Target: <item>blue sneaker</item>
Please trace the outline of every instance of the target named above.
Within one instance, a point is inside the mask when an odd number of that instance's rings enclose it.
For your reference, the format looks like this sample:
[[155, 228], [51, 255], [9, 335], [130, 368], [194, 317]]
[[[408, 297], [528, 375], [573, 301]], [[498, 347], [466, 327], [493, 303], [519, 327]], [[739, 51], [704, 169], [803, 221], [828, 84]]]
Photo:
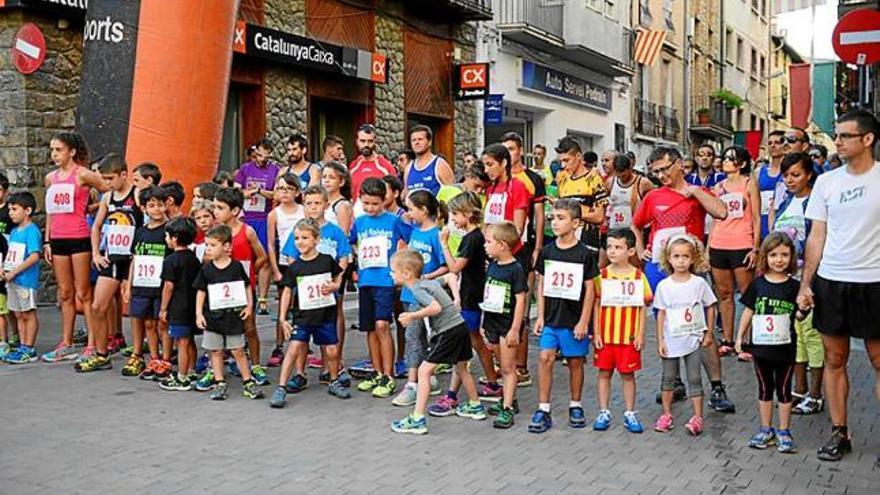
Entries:
[[576, 429], [584, 428], [586, 425], [586, 420], [584, 410], [581, 406], [569, 407], [569, 426]]
[[343, 370], [339, 374], [336, 381], [344, 388], [349, 388], [351, 385], [352, 377], [348, 372]]
[[239, 368], [236, 362], [233, 360], [226, 363], [226, 373], [237, 377], [241, 377], [241, 373]]
[[403, 433], [420, 435], [428, 433], [427, 426], [426, 417], [423, 417], [417, 420], [411, 415], [407, 415], [403, 420], [392, 422], [391, 427], [392, 431], [399, 433]]
[[644, 429], [642, 424], [637, 413], [633, 411], [626, 411], [624, 414], [624, 425], [627, 430], [631, 433], [643, 433]]
[[285, 407], [286, 403], [286, 398], [287, 392], [283, 386], [277, 386], [270, 399], [269, 403], [270, 407], [275, 408], [281, 408]]
[[295, 374], [287, 383], [285, 387], [289, 393], [298, 393], [302, 391], [308, 387], [308, 382], [307, 377], [303, 376], [304, 375]]
[[205, 353], [198, 357], [195, 365], [195, 369], [196, 373], [201, 374], [205, 371], [210, 367], [210, 359], [209, 354]]
[[372, 365], [370, 360], [362, 360], [357, 362], [350, 366], [348, 370], [351, 376], [357, 379], [361, 380], [367, 378], [372, 375], [375, 371]]
[[766, 449], [770, 446], [777, 444], [776, 431], [771, 427], [761, 427], [757, 433], [750, 438], [748, 445], [751, 448], [762, 450]]
[[266, 369], [261, 365], [257, 364], [252, 366], [251, 371], [252, 376], [255, 382], [259, 386], [264, 386], [270, 384], [267, 374]]
[[783, 453], [796, 453], [797, 449], [794, 442], [791, 434], [789, 430], [777, 430], [777, 448], [778, 452]]
[[394, 378], [402, 379], [408, 377], [408, 369], [406, 365], [405, 361], [401, 360], [395, 362], [394, 367]]
[[28, 347], [23, 345], [14, 349], [7, 353], [3, 360], [4, 361], [9, 364], [27, 364], [38, 360], [34, 348]]
[[551, 414], [540, 409], [539, 409], [534, 412], [527, 430], [532, 433], [544, 433], [552, 427], [552, 421]]
[[610, 426], [612, 419], [610, 411], [606, 409], [602, 409], [599, 413], [596, 419], [593, 424], [593, 429], [597, 431], [603, 431], [607, 430]]

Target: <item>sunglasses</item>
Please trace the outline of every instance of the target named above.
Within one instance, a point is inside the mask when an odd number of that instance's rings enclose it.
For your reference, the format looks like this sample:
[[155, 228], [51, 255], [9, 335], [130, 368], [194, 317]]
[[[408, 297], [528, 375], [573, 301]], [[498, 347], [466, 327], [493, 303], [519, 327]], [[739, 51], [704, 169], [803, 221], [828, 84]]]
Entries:
[[804, 140], [792, 135], [788, 135], [783, 139], [787, 142], [793, 144]]
[[842, 140], [850, 139], [854, 138], [858, 138], [866, 135], [868, 133], [838, 133], [833, 135], [833, 138], [835, 141], [839, 139]]

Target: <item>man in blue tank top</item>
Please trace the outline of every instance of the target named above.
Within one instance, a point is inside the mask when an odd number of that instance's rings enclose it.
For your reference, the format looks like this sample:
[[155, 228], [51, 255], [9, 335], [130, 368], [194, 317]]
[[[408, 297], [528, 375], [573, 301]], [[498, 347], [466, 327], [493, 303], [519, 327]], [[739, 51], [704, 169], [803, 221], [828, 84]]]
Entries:
[[406, 194], [419, 190], [429, 190], [432, 195], [436, 196], [442, 185], [454, 183], [454, 174], [452, 168], [444, 158], [433, 154], [431, 150], [433, 135], [432, 130], [427, 126], [419, 124], [412, 127], [409, 134], [411, 147], [416, 156], [414, 160], [409, 164], [404, 172], [404, 181]]

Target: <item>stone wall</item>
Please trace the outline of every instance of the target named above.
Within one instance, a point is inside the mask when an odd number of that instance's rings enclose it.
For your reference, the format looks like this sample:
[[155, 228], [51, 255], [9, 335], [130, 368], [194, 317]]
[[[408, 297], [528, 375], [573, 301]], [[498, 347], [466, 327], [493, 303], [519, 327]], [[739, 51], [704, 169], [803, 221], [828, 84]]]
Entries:
[[[462, 162], [464, 154], [470, 151], [478, 152], [477, 147], [477, 121], [476, 104], [482, 104], [481, 100], [475, 101], [459, 101], [455, 103], [455, 169]], [[454, 30], [454, 46], [461, 51], [461, 62], [470, 62], [475, 60], [476, 27], [471, 23], [458, 25]]]
[[[308, 135], [307, 120], [307, 95], [305, 78], [297, 69], [268, 67], [264, 71], [267, 121], [266, 120], [267, 135], [276, 145], [276, 159], [282, 159], [285, 147], [280, 145], [291, 133], [298, 132]], [[305, 0], [266, 0], [265, 5], [265, 25], [270, 28], [305, 36]]]
[[397, 151], [395, 147], [406, 140], [405, 132], [406, 120], [405, 112], [401, 111], [405, 106], [404, 93], [404, 28], [400, 21], [378, 14], [375, 21], [376, 41], [376, 51], [387, 55], [390, 65], [390, 70], [386, 84], [375, 84], [375, 104], [377, 131], [378, 152], [390, 157]]

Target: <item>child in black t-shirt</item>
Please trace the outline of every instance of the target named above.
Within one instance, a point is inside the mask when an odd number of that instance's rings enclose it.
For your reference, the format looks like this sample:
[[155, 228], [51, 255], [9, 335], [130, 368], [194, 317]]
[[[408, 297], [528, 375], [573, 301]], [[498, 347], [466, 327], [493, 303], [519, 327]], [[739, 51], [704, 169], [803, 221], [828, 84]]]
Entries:
[[[280, 314], [283, 318], [282, 327], [286, 338], [292, 341], [283, 360], [278, 385], [270, 400], [270, 406], [274, 408], [284, 408], [287, 392], [295, 393], [304, 389], [307, 384], [304, 367], [305, 361], [299, 358], [307, 353], [310, 339], [323, 348], [331, 381], [327, 392], [341, 399], [351, 398], [350, 391], [338, 381], [339, 366], [338, 337], [336, 329], [337, 309], [335, 294], [341, 284], [341, 269], [333, 257], [317, 251], [320, 235], [320, 227], [316, 220], [308, 218], [298, 221], [294, 228], [293, 239], [300, 254], [297, 261], [287, 266], [281, 282], [283, 289], [280, 305]], [[292, 323], [287, 318], [288, 312], [292, 312]], [[295, 364], [297, 367], [296, 374], [291, 378]]]
[[[229, 350], [242, 374], [243, 384], [243, 396], [250, 399], [263, 398], [263, 392], [253, 379], [244, 349], [245, 342], [243, 321], [249, 317], [253, 310], [253, 297], [250, 288], [250, 278], [240, 263], [230, 258], [232, 231], [227, 225], [218, 225], [209, 230], [206, 236], [206, 254], [211, 260], [202, 267], [193, 285], [197, 291], [195, 308], [197, 327], [204, 330], [202, 346], [211, 353], [211, 362], [213, 371], [214, 389], [210, 397], [214, 400], [226, 400], [228, 387], [224, 377], [224, 350]], [[210, 387], [201, 387], [201, 380], [199, 390], [208, 390]]]
[[178, 372], [159, 383], [162, 389], [173, 391], [186, 391], [191, 389], [189, 373], [194, 373], [195, 351], [192, 340], [195, 329], [195, 307], [196, 291], [193, 284], [200, 271], [202, 266], [197, 257], [188, 247], [194, 240], [196, 233], [196, 227], [192, 218], [178, 217], [170, 221], [166, 227], [166, 243], [174, 252], [164, 260], [162, 274], [163, 283], [159, 321], [168, 327], [168, 332], [177, 344], [178, 354]]

